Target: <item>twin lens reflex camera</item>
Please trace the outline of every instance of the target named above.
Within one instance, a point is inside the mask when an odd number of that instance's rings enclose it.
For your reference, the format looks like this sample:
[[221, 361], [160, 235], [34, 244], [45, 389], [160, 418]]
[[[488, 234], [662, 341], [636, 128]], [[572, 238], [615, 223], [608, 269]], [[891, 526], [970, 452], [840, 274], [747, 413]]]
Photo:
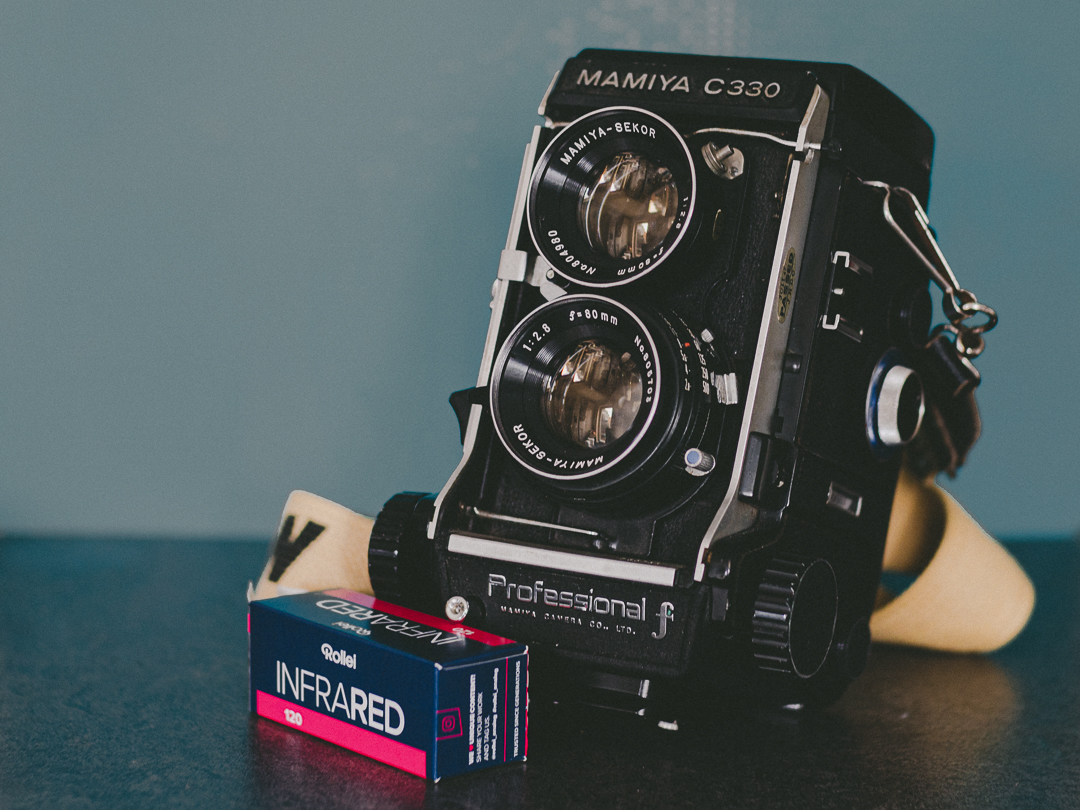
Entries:
[[[955, 471], [978, 434], [975, 358], [997, 316], [957, 283], [925, 218], [934, 138], [927, 124], [888, 89], [849, 65], [588, 50], [569, 60], [549, 88], [525, 154], [506, 246], [499, 260], [477, 386], [450, 396], [462, 428], [463, 458], [439, 494], [399, 493], [384, 506], [372, 533], [369, 568], [376, 595], [531, 644], [536, 693], [550, 684], [589, 703], [647, 714], [665, 692], [752, 694], [782, 705], [833, 700], [863, 669], [889, 516], [903, 453], [917, 472]], [[935, 328], [929, 281], [942, 288], [945, 320]]]

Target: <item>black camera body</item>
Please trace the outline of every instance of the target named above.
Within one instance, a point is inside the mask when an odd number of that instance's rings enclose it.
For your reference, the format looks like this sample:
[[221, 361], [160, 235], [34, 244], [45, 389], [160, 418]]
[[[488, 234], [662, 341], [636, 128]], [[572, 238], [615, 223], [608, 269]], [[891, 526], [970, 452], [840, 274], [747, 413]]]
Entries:
[[787, 61], [588, 50], [571, 59], [549, 87], [522, 169], [506, 248], [501, 254], [477, 387], [452, 395], [462, 431], [463, 459], [437, 497], [405, 492], [390, 499], [376, 523], [368, 558], [376, 594], [530, 643], [534, 662], [586, 700], [641, 712], [661, 684], [697, 683], [715, 692], [752, 690], [782, 704], [833, 700], [862, 670], [870, 643], [868, 630], [903, 447], [918, 434], [933, 386], [924, 389], [931, 321], [927, 271], [882, 216], [881, 183], [907, 189], [926, 206], [934, 139], [927, 124], [886, 88], [851, 66]]

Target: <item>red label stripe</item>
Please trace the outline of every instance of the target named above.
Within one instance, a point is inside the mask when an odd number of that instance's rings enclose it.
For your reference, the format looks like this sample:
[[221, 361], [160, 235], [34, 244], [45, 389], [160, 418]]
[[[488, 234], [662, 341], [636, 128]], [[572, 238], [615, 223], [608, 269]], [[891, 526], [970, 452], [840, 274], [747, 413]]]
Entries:
[[416, 622], [435, 629], [460, 633], [467, 638], [492, 646], [515, 644], [515, 641], [480, 630], [433, 616], [380, 600], [372, 596], [345, 589], [326, 590], [325, 594], [346, 600], [394, 616]]
[[256, 692], [256, 708], [259, 716], [275, 721], [421, 777], [426, 777], [426, 755], [424, 751], [317, 712], [311, 709], [279, 698], [261, 691]]

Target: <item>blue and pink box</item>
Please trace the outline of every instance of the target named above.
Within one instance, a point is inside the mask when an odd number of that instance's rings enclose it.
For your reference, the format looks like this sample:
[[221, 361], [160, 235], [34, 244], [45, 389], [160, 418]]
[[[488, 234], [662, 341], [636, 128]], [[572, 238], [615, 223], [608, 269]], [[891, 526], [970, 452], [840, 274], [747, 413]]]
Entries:
[[431, 780], [509, 762], [525, 760], [527, 750], [528, 650], [524, 644], [395, 605], [353, 591], [338, 589], [250, 602], [250, 708], [261, 716]]

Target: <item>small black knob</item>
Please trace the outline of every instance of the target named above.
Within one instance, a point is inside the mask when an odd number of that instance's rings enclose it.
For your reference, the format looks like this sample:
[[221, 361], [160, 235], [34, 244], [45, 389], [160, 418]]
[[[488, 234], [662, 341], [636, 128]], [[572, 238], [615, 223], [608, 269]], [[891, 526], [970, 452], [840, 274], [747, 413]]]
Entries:
[[759, 586], [752, 619], [752, 648], [758, 664], [762, 669], [791, 674], [806, 679], [816, 674], [826, 659], [833, 640], [838, 608], [838, 594], [835, 574], [830, 564], [823, 559], [813, 560], [797, 557], [777, 556], [769, 565]]
[[895, 296], [890, 309], [889, 322], [890, 334], [904, 349], [921, 349], [927, 342], [933, 318], [933, 304], [925, 281], [920, 285], [913, 285], [902, 288]]
[[434, 495], [415, 491], [395, 494], [383, 507], [373, 525], [368, 551], [368, 568], [375, 596], [381, 599], [430, 612], [435, 597], [434, 572], [431, 544], [427, 537], [426, 528], [434, 510]]
[[838, 639], [835, 647], [836, 661], [835, 668], [846, 681], [853, 681], [864, 671], [869, 656], [871, 639], [867, 618], [860, 618], [854, 622], [845, 637]]

